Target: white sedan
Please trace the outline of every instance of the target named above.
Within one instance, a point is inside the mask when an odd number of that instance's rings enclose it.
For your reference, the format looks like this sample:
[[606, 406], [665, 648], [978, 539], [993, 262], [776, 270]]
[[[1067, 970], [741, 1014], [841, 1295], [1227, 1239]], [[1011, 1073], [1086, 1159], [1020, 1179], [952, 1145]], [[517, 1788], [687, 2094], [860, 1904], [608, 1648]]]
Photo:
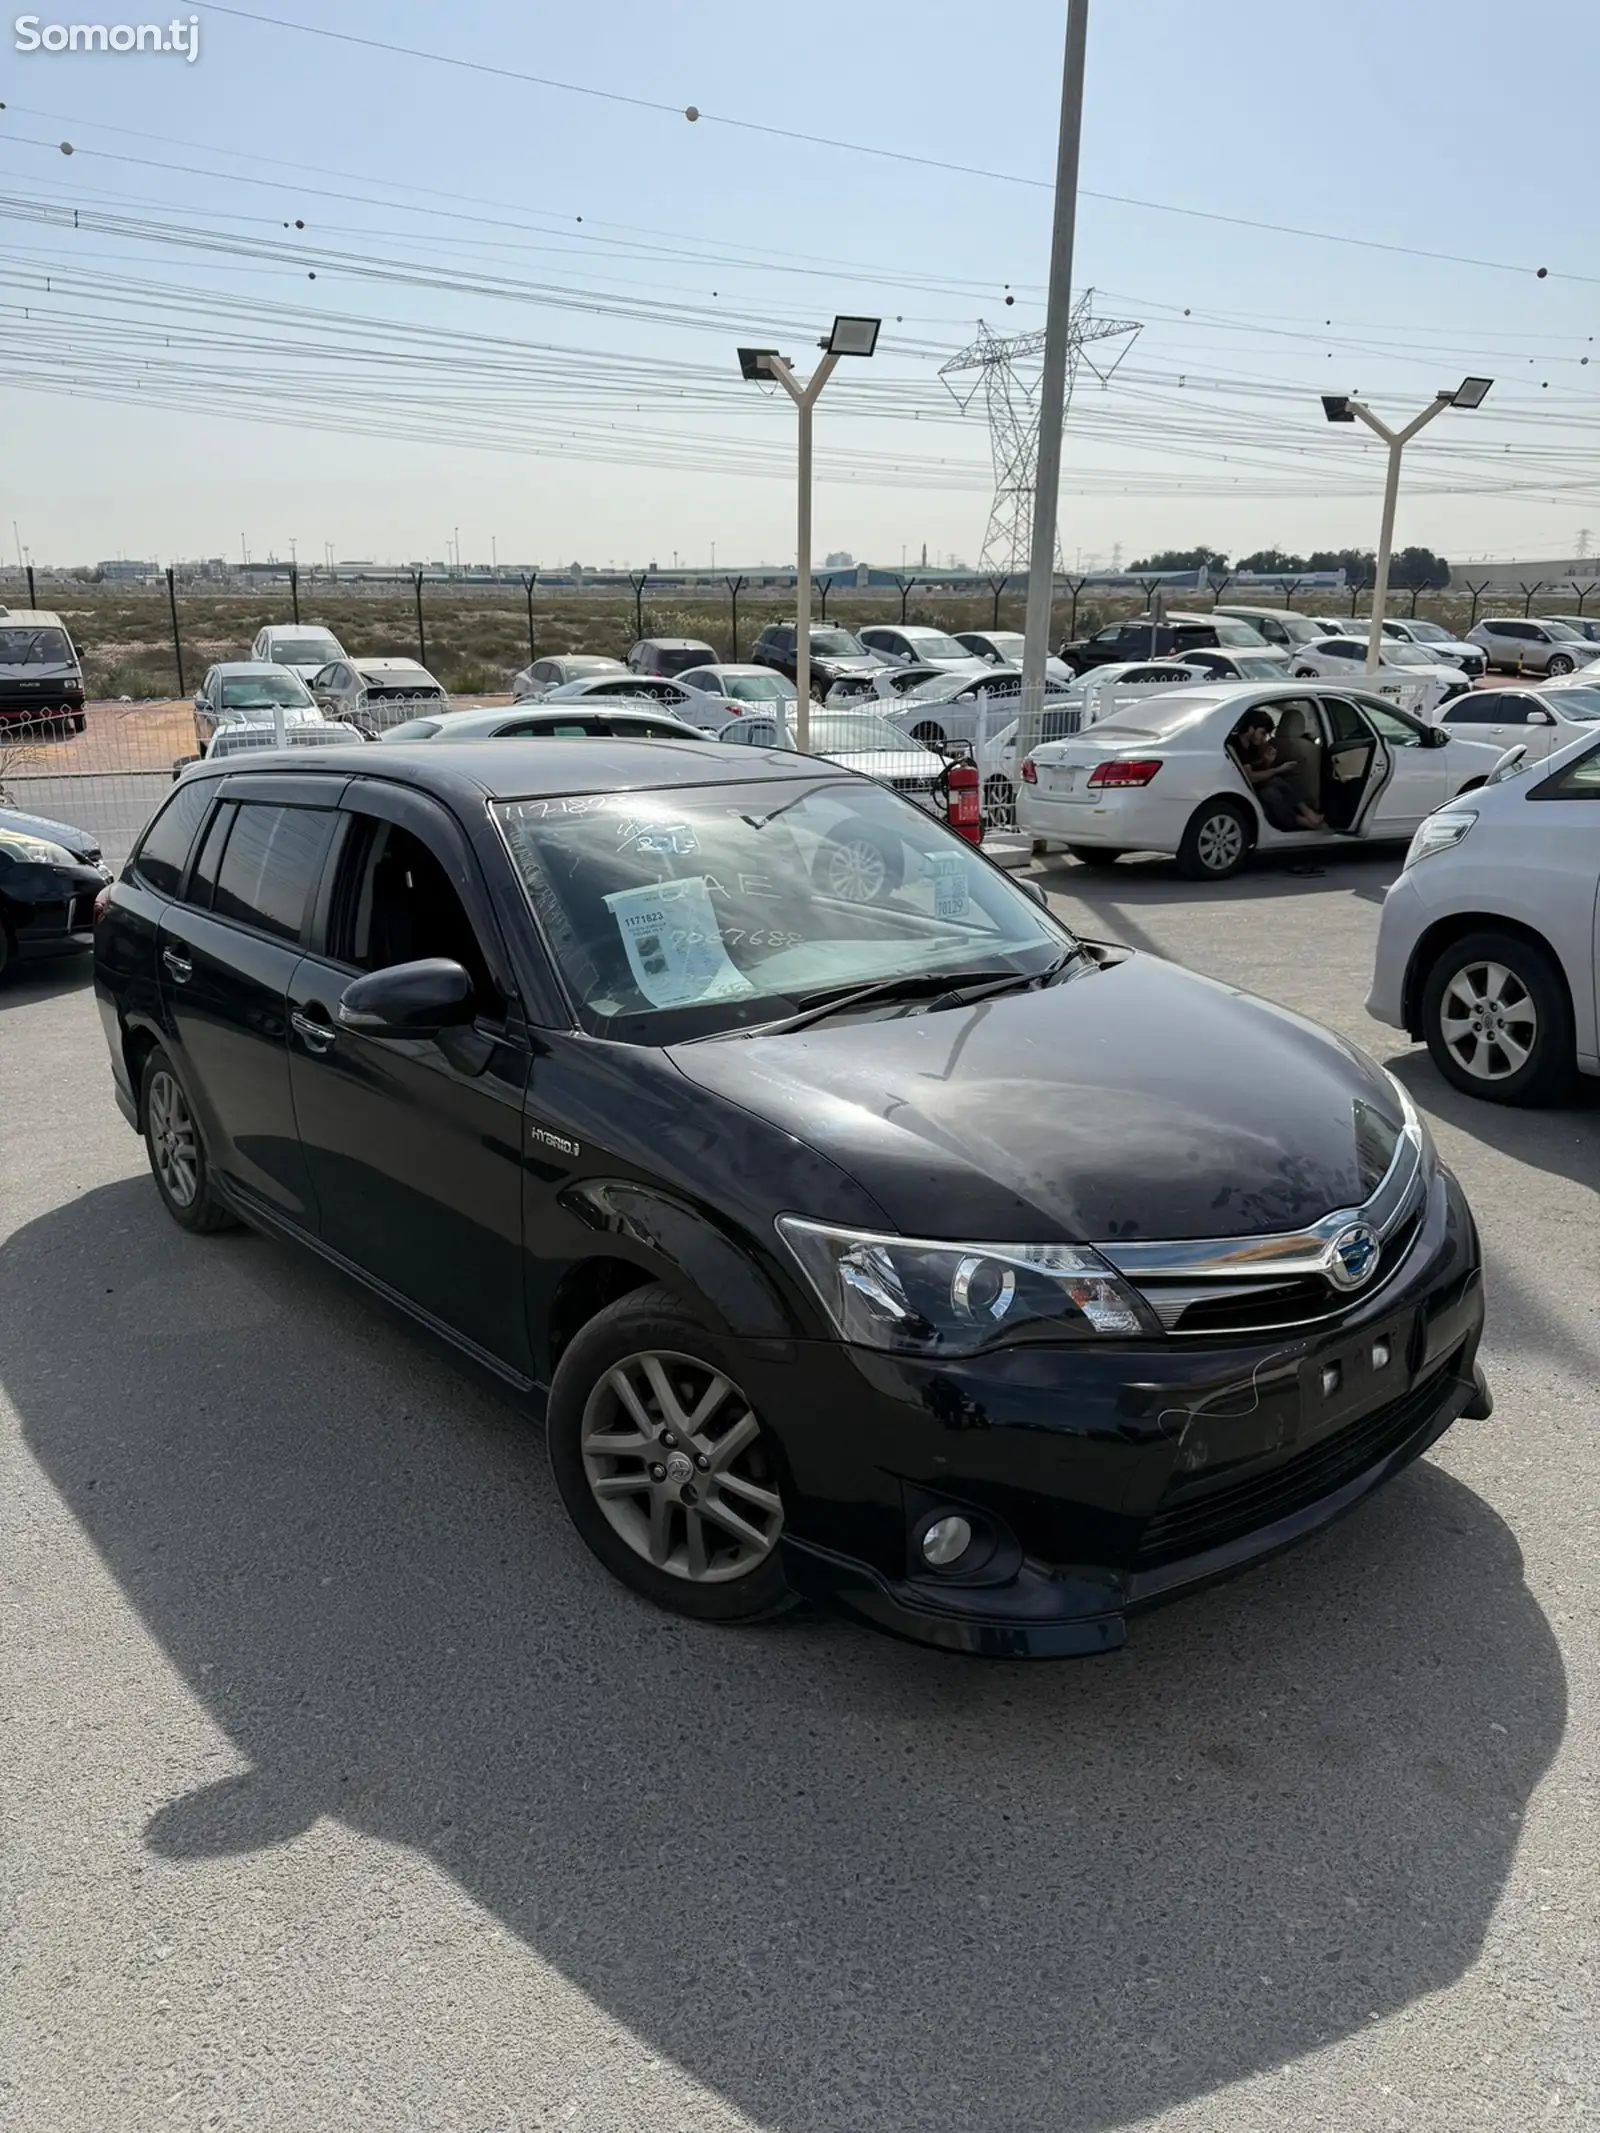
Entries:
[[797, 693], [793, 681], [769, 667], [742, 663], [709, 663], [680, 672], [673, 680], [702, 700], [687, 713], [699, 725], [719, 724], [751, 709], [795, 702]]
[[[1406, 838], [1429, 813], [1485, 781], [1504, 751], [1459, 737], [1370, 694], [1281, 683], [1218, 685], [1155, 694], [1074, 736], [1038, 745], [1023, 763], [1017, 798], [1017, 828], [1041, 847], [1062, 846], [1087, 863], [1105, 866], [1134, 850], [1172, 856], [1192, 880], [1221, 880], [1240, 870], [1253, 851], [1302, 851], [1351, 838]], [[1235, 754], [1240, 723], [1251, 712], [1266, 714], [1278, 758], [1294, 766], [1327, 825], [1321, 829], [1277, 829], [1268, 819]]]
[[[867, 710], [837, 711], [814, 707], [809, 718], [809, 753], [888, 785], [930, 812], [943, 812], [941, 795], [945, 768], [943, 757], [897, 730], [887, 719]], [[746, 713], [724, 726], [716, 737], [724, 743], [762, 748], [795, 748], [797, 743], [792, 711], [781, 726], [776, 715], [762, 711]]]
[[1576, 1073], [1600, 1075], [1600, 1030], [1597, 1026], [1597, 897], [1600, 893], [1600, 746], [1591, 735], [1537, 765], [1525, 758], [1467, 801], [1433, 815], [1420, 827], [1383, 907], [1368, 1013], [1425, 1041], [1440, 1072], [1458, 1089], [1492, 1101], [1530, 1105], [1557, 1102], [1568, 1093]]
[[1422, 647], [1385, 639], [1381, 646], [1381, 662], [1376, 674], [1365, 675], [1366, 640], [1340, 634], [1295, 647], [1290, 672], [1298, 678], [1337, 678], [1427, 713], [1464, 692], [1470, 686], [1458, 667], [1432, 659]]
[[673, 679], [630, 673], [624, 670], [575, 679], [545, 691], [536, 700], [543, 705], [584, 702], [597, 697], [612, 703], [623, 702], [667, 708], [697, 724], [708, 725], [718, 722], [722, 714], [696, 691], [689, 690]]
[[1577, 677], [1525, 688], [1484, 689], [1456, 699], [1439, 714], [1438, 723], [1453, 735], [1489, 743], [1502, 750], [1520, 746], [1530, 762], [1542, 761], [1575, 740], [1600, 734], [1600, 669], [1584, 680]]

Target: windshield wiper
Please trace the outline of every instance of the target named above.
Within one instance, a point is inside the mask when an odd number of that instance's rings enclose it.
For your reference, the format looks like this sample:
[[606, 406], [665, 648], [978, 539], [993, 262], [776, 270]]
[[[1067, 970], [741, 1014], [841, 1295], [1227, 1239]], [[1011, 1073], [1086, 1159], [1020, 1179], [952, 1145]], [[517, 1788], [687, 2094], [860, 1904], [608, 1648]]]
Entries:
[[1076, 944], [1040, 973], [979, 971], [907, 974], [831, 995], [790, 1015], [737, 1032], [743, 1038], [790, 1032], [851, 1008], [900, 999], [916, 999], [931, 993], [931, 1007], [948, 1000], [964, 1006], [1009, 990], [1041, 987], [1051, 981], [1084, 951]]

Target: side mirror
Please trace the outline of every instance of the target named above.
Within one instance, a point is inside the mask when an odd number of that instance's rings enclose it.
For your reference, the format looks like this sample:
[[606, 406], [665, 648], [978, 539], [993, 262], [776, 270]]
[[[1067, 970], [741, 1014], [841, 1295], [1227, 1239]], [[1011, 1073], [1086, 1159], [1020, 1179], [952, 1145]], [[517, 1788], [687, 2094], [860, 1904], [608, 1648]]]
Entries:
[[474, 985], [467, 971], [457, 962], [439, 957], [391, 966], [353, 981], [342, 993], [336, 1014], [340, 1029], [379, 1040], [428, 1038], [443, 1030], [471, 1024], [475, 1012]]
[[1428, 737], [1427, 745], [1434, 748], [1439, 748], [1448, 746], [1452, 737], [1451, 731], [1443, 726], [1432, 726], [1427, 729]]
[[1047, 894], [1042, 885], [1031, 879], [1013, 877], [1020, 889], [1040, 906], [1048, 908]]
[[193, 699], [193, 707], [198, 712], [204, 712], [208, 707], [208, 699], [201, 693], [197, 693]]
[[1545, 727], [1553, 727], [1556, 723], [1554, 716], [1545, 709], [1535, 708], [1528, 713], [1527, 722], [1530, 726]]

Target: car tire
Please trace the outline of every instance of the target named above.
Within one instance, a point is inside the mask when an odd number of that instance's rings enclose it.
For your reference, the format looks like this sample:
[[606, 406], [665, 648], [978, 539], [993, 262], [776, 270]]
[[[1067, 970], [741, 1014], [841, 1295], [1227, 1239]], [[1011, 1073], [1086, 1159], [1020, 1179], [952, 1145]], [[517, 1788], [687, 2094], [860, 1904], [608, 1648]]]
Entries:
[[1255, 825], [1247, 809], [1234, 799], [1221, 797], [1205, 802], [1196, 810], [1185, 829], [1176, 856], [1177, 867], [1189, 880], [1218, 881], [1234, 876], [1246, 862], [1255, 843]]
[[86, 730], [86, 716], [82, 711], [74, 715], [72, 722], [72, 731], [76, 734], [83, 734]]
[[[552, 1381], [547, 1414], [548, 1453], [558, 1493], [582, 1540], [613, 1577], [664, 1609], [702, 1621], [744, 1626], [772, 1620], [799, 1605], [784, 1578], [778, 1546], [784, 1510], [774, 1451], [738, 1382], [736, 1365], [721, 1340], [664, 1285], [652, 1284], [625, 1294], [586, 1322], [562, 1355]], [[719, 1379], [726, 1391], [708, 1413], [703, 1406]]]
[[1092, 869], [1101, 870], [1115, 865], [1125, 854], [1121, 848], [1092, 847], [1069, 844], [1065, 847], [1069, 855], [1080, 863]]
[[238, 1226], [238, 1220], [215, 1193], [203, 1140], [186, 1091], [168, 1055], [157, 1046], [146, 1056], [140, 1080], [139, 1117], [153, 1178], [167, 1212], [179, 1226], [194, 1234], [210, 1234]]
[[943, 749], [946, 743], [945, 730], [935, 722], [928, 721], [921, 724], [912, 730], [912, 738], [924, 745], [938, 749]]
[[998, 820], [1003, 817], [1015, 822], [1015, 789], [1010, 780], [1002, 774], [994, 773], [985, 781], [983, 789], [983, 813], [988, 820]]
[[[1488, 1101], [1532, 1107], [1559, 1103], [1569, 1092], [1576, 1073], [1574, 1022], [1570, 997], [1561, 969], [1548, 949], [1524, 936], [1485, 930], [1462, 937], [1436, 958], [1423, 983], [1421, 1022], [1428, 1049], [1441, 1074], [1458, 1090]], [[1487, 1016], [1489, 1035], [1478, 1034]]]
[[1555, 654], [1549, 660], [1545, 669], [1547, 676], [1558, 676], [1570, 674], [1574, 669], [1574, 660], [1567, 654]]
[[839, 825], [820, 846], [813, 860], [812, 879], [819, 891], [840, 901], [864, 904], [881, 902], [898, 887], [903, 876], [903, 859], [898, 844], [885, 837], [876, 827], [856, 817]]
[[17, 960], [15, 948], [10, 932], [3, 919], [0, 919], [0, 983], [4, 983], [8, 976], [16, 966]]

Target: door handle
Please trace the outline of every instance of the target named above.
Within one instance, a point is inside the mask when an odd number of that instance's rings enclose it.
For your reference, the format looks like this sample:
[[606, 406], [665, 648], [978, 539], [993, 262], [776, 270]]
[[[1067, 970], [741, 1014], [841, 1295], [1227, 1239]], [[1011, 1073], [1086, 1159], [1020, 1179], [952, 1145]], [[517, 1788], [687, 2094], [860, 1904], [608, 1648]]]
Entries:
[[311, 1017], [297, 1009], [291, 1011], [290, 1020], [291, 1027], [305, 1042], [309, 1050], [319, 1055], [328, 1052], [338, 1033], [329, 1022]]
[[190, 959], [181, 955], [172, 948], [167, 948], [163, 954], [163, 963], [174, 981], [180, 984], [187, 983], [193, 974], [193, 965]]

